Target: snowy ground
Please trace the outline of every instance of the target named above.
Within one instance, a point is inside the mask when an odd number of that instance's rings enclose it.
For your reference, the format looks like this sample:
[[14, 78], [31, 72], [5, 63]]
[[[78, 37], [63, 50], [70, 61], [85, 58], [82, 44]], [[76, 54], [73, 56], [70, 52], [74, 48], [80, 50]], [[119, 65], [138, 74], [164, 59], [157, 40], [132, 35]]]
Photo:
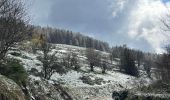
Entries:
[[[79, 72], [72, 70], [71, 69], [68, 73], [61, 75], [57, 73], [54, 73], [49, 81], [49, 82], [53, 83], [54, 82], [59, 82], [63, 84], [65, 86], [72, 87], [70, 88], [79, 87], [85, 88], [88, 87], [96, 87], [94, 88], [100, 87], [104, 87], [108, 85], [108, 89], [109, 87], [109, 85], [113, 85], [113, 90], [125, 89], [129, 89], [134, 87], [138, 85], [137, 82], [138, 84], [141, 80], [145, 82], [145, 84], [149, 84], [151, 80], [146, 77], [144, 77], [145, 75], [139, 78], [137, 78], [115, 71], [116, 69], [116, 65], [118, 60], [116, 60], [112, 62], [113, 66], [115, 66], [114, 70], [110, 70], [105, 73], [107, 74], [101, 74], [101, 69], [100, 69], [96, 67], [95, 69], [96, 73], [92, 72], [88, 72], [89, 68], [88, 67], [87, 61], [85, 55], [85, 48], [67, 45], [59, 44], [55, 44], [54, 47], [55, 47], [52, 51], [51, 53], [57, 52], [56, 56], [59, 57], [61, 57], [65, 55], [71, 51], [72, 52], [74, 52], [78, 54], [78, 56], [82, 63], [81, 69], [87, 72]], [[21, 60], [21, 62], [26, 69], [28, 71], [29, 71], [33, 68], [37, 69], [40, 73], [42, 69], [42, 63], [36, 58], [42, 54], [43, 53], [39, 52], [36, 54], [29, 53], [25, 51], [15, 51], [16, 52], [21, 53], [21, 56], [14, 56], [10, 54], [11, 52], [15, 52], [14, 51], [10, 51], [7, 57], [11, 57], [16, 59]], [[104, 82], [103, 81], [101, 85], [94, 84], [96, 85], [90, 85], [85, 83], [79, 78], [83, 76], [90, 76], [90, 77], [92, 80], [96, 78], [102, 78]], [[36, 77], [32, 75], [30, 75], [30, 79], [31, 78], [34, 80], [41, 80], [40, 77]], [[104, 55], [108, 56], [109, 54], [105, 52], [100, 52]], [[110, 97], [106, 97], [105, 100], [111, 100]], [[91, 100], [103, 100], [101, 99], [95, 99], [95, 98]], [[106, 99], [107, 98], [109, 99]]]

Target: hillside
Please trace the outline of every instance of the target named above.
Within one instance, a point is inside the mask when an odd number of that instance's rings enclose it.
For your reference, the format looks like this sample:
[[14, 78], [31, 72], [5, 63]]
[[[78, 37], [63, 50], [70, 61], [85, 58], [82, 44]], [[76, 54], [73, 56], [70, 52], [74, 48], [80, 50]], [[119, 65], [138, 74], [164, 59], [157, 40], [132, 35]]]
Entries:
[[[49, 80], [45, 80], [39, 76], [41, 76], [42, 67], [42, 63], [38, 58], [42, 53], [43, 52], [39, 51], [35, 54], [31, 53], [28, 53], [29, 49], [28, 48], [24, 50], [19, 50], [19, 46], [18, 46], [8, 53], [8, 57], [10, 58], [14, 58], [20, 60], [22, 64], [29, 74], [29, 87], [32, 98], [36, 98], [40, 96], [46, 96], [43, 98], [48, 98], [51, 100], [57, 100], [52, 98], [56, 97], [61, 99], [62, 98], [56, 90], [56, 86], [61, 85], [61, 86], [73, 99], [74, 100], [84, 100], [88, 98], [105, 97], [111, 97], [112, 92], [114, 91], [118, 91], [126, 89], [132, 89], [136, 88], [144, 83], [145, 83], [145, 85], [149, 84], [153, 81], [152, 80], [148, 78], [144, 71], [141, 70], [141, 76], [138, 78], [121, 73], [117, 70], [119, 61], [118, 58], [113, 61], [112, 60], [111, 66], [114, 67], [110, 70], [107, 70], [105, 74], [101, 74], [101, 70], [99, 67], [95, 67], [95, 72], [90, 72], [90, 71], [87, 59], [85, 55], [85, 52], [86, 48], [85, 48], [74, 46], [59, 44], [53, 44], [53, 48], [51, 52], [50, 51], [51, 54], [55, 52], [57, 52], [55, 56], [57, 56], [59, 61], [63, 57], [71, 52], [77, 53], [81, 67], [80, 70], [76, 71], [72, 69], [69, 69], [66, 73], [60, 74], [56, 72], [53, 74]], [[99, 51], [103, 56], [109, 56], [109, 54], [105, 52]]]
[[[108, 0], [105, 1], [99, 0], [29, 0], [0, 0], [0, 100], [170, 100], [170, 45], [169, 38], [170, 26], [169, 11], [167, 11], [170, 1], [166, 0], [134, 0]], [[114, 45], [116, 47], [110, 47]]]

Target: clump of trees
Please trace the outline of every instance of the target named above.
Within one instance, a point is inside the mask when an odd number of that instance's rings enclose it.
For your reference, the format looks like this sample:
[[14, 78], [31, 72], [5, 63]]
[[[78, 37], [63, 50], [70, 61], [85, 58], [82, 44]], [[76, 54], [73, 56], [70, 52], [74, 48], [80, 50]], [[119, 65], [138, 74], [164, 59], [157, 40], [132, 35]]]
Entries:
[[[112, 48], [110, 54], [110, 60], [113, 60], [115, 58], [120, 58], [120, 62], [119, 67], [120, 71], [133, 76], [139, 76], [139, 72], [138, 69], [141, 64], [143, 61], [143, 52], [140, 51], [127, 48], [126, 45], [122, 45], [124, 46], [119, 46], [119, 47], [117, 46]], [[138, 67], [137, 69], [136, 62], [138, 66]]]
[[90, 71], [94, 72], [94, 67], [97, 66], [95, 67], [99, 67], [103, 70], [102, 71], [103, 74], [107, 72], [106, 71], [108, 66], [109, 61], [107, 59], [110, 57], [104, 57], [99, 51], [95, 51], [95, 50], [91, 48], [87, 48], [86, 50], [86, 54], [87, 60], [89, 63]]
[[64, 57], [59, 58], [56, 56], [57, 52], [56, 52], [52, 54], [51, 53], [52, 48], [53, 48], [51, 43], [49, 43], [47, 35], [42, 33], [36, 33], [34, 34], [33, 35], [31, 41], [32, 39], [32, 50], [35, 54], [38, 51], [40, 51], [44, 54], [38, 58], [43, 64], [43, 68], [42, 73], [44, 78], [46, 79], [50, 79], [50, 77], [51, 77], [53, 73], [57, 72], [61, 74], [65, 73], [69, 69], [73, 69], [77, 71], [79, 70], [80, 66], [78, 60], [78, 55], [72, 51], [71, 50], [67, 50], [71, 52], [66, 53]]
[[[169, 81], [170, 77], [170, 45], [167, 45], [165, 48], [165, 52], [163, 54], [159, 55], [156, 62], [157, 64], [157, 73], [159, 73], [160, 77], [159, 77], [162, 83], [168, 85], [169, 88], [170, 84], [170, 79]], [[165, 17], [161, 19], [162, 25], [163, 32], [164, 30], [166, 34], [165, 35], [168, 36], [167, 34], [169, 34], [170, 30], [170, 20], [169, 20], [170, 18], [168, 13], [166, 17], [165, 15]]]
[[157, 60], [157, 67], [159, 72], [160, 78], [160, 79], [163, 83], [170, 84], [170, 79], [169, 81], [170, 77], [170, 72], [169, 74], [170, 70], [170, 46], [167, 46], [166, 49], [166, 53], [162, 54]]
[[61, 65], [58, 61], [57, 63], [58, 59], [56, 56], [56, 54], [57, 52], [52, 53], [54, 54], [50, 54], [52, 47], [52, 46], [49, 42], [48, 44], [47, 38], [45, 34], [39, 34], [39, 36], [37, 36], [37, 44], [38, 50], [42, 51], [43, 55], [42, 53], [42, 56], [39, 57], [39, 60], [43, 63], [43, 67], [42, 72], [44, 78], [46, 79], [50, 79], [54, 72], [62, 72], [60, 73], [64, 72], [64, 70], [62, 64]]
[[[122, 57], [122, 53], [123, 53], [126, 46], [127, 45], [122, 45], [124, 46], [120, 46], [112, 47], [110, 51], [110, 59], [113, 60], [115, 58], [121, 58]], [[139, 50], [130, 49], [131, 54], [132, 54], [134, 59], [136, 62], [139, 68], [140, 66], [143, 62], [144, 60], [144, 56], [146, 55], [148, 55]]]
[[66, 54], [64, 54], [66, 55], [61, 58], [62, 60], [61, 64], [67, 68], [68, 69], [73, 69], [77, 71], [80, 69], [79, 61], [78, 58], [78, 54], [69, 49], [68, 51], [70, 51]]
[[[146, 71], [147, 75], [151, 78], [151, 68], [155, 66], [155, 58], [159, 57], [158, 56], [158, 55], [150, 53], [146, 53], [139, 50], [131, 49], [130, 49], [124, 45], [123, 46], [119, 46], [113, 47], [112, 48], [110, 51], [110, 57], [111, 63], [113, 59], [117, 58], [119, 59], [120, 57], [120, 63], [119, 67], [121, 72], [125, 72], [125, 73], [135, 76], [140, 76], [138, 75], [137, 74], [138, 73], [139, 75], [139, 71], [137, 70], [141, 70]], [[128, 67], [131, 66], [133, 67]], [[136, 75], [134, 74], [136, 73]], [[131, 71], [133, 72], [130, 72]]]

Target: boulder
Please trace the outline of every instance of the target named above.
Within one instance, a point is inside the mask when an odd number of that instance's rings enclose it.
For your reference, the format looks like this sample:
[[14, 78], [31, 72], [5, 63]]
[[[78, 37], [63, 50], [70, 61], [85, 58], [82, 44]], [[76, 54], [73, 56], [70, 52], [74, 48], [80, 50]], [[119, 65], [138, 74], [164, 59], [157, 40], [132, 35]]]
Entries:
[[23, 93], [21, 88], [12, 80], [7, 78], [4, 76], [0, 75], [0, 100], [26, 100], [25, 97], [24, 93]]

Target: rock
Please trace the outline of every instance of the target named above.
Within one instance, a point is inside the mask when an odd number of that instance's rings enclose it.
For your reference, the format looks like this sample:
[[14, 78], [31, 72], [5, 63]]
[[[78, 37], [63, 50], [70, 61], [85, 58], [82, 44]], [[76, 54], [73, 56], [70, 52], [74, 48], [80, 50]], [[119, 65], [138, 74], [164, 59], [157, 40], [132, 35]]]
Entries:
[[0, 100], [26, 100], [25, 97], [24, 93], [23, 93], [21, 88], [12, 80], [7, 78], [4, 76], [0, 75]]

